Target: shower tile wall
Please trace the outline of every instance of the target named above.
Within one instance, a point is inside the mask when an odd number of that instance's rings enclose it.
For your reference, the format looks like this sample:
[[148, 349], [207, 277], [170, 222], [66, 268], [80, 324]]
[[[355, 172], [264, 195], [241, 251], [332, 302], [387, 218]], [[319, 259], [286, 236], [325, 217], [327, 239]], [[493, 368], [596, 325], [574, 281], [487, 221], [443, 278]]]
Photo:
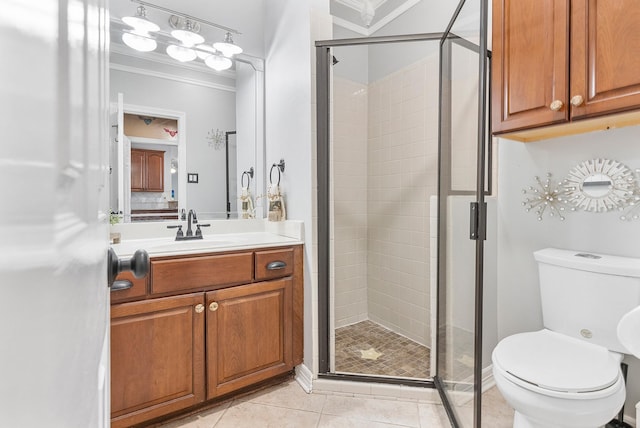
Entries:
[[429, 196], [437, 194], [438, 64], [436, 54], [366, 85], [335, 76], [333, 81], [334, 193], [335, 236], [334, 247], [336, 288], [335, 293], [335, 328], [369, 319], [422, 344], [431, 346], [429, 274]]
[[438, 142], [438, 63], [435, 55], [370, 84], [369, 108], [368, 229], [368, 298], [370, 319], [421, 344], [430, 346], [430, 272], [429, 196], [437, 193]]
[[368, 319], [367, 310], [367, 172], [367, 86], [335, 76], [333, 90], [333, 152], [334, 237], [335, 279], [336, 283], [334, 308], [335, 320], [335, 329]]

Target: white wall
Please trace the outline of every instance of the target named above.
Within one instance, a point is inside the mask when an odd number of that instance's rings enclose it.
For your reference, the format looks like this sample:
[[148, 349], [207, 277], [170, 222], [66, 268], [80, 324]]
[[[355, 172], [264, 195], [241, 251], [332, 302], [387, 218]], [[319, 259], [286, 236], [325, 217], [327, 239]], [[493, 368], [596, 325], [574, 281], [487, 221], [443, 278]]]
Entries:
[[[542, 319], [538, 283], [537, 267], [532, 255], [533, 251], [547, 247], [555, 247], [635, 257], [640, 257], [640, 222], [624, 222], [618, 219], [620, 213], [570, 213], [564, 222], [548, 218], [538, 221], [532, 212], [526, 214], [522, 205], [523, 196], [522, 189], [534, 184], [534, 176], [545, 177], [547, 172], [553, 173], [554, 180], [561, 180], [571, 168], [580, 162], [597, 157], [605, 157], [617, 160], [633, 169], [640, 168], [640, 151], [637, 146], [640, 135], [640, 127], [629, 127], [525, 144], [501, 139], [499, 143], [498, 200], [498, 334], [500, 338], [519, 332], [535, 330], [542, 328]], [[633, 407], [640, 399], [640, 360], [627, 356], [629, 366], [626, 413], [631, 415]]]
[[305, 246], [305, 283], [304, 304], [305, 318], [304, 335], [305, 339], [304, 364], [316, 374], [318, 365], [317, 344], [317, 244], [315, 234], [317, 222], [316, 209], [316, 150], [315, 117], [316, 113], [315, 98], [315, 51], [312, 47], [314, 40], [331, 38], [330, 21], [325, 3], [317, 0], [273, 0], [265, 12], [265, 103], [266, 107], [265, 122], [266, 147], [265, 162], [267, 169], [282, 158], [286, 161], [286, 168], [281, 181], [281, 189], [284, 193], [288, 219], [304, 220]]

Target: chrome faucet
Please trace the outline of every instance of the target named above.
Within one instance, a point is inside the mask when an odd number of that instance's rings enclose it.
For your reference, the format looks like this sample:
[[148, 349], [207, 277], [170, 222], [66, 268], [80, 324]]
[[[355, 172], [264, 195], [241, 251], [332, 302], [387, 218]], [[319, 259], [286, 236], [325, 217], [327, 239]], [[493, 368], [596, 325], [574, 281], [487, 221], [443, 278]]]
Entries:
[[192, 224], [196, 224], [198, 223], [196, 213], [193, 209], [190, 209], [188, 213], [186, 237], [193, 237]]

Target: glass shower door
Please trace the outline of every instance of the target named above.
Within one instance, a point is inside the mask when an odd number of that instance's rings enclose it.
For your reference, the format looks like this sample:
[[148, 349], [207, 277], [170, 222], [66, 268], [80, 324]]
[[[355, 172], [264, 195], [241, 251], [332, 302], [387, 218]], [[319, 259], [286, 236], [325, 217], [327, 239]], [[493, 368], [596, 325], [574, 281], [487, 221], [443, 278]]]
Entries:
[[485, 180], [486, 164], [486, 101], [487, 93], [486, 0], [462, 0], [441, 42], [440, 117], [440, 152], [438, 230], [438, 339], [435, 382], [454, 427], [480, 427], [482, 372], [482, 317], [483, 255], [486, 218], [485, 188], [489, 183]]

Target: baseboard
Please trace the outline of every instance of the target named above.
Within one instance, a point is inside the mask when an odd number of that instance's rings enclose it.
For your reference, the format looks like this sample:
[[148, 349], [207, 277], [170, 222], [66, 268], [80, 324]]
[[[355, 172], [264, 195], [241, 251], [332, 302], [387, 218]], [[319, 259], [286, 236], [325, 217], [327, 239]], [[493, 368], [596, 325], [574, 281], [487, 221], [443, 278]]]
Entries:
[[492, 365], [490, 365], [482, 370], [482, 391], [484, 392], [489, 389], [495, 386], [495, 380], [493, 376], [493, 374]]
[[296, 366], [295, 370], [296, 374], [295, 378], [298, 384], [303, 388], [306, 393], [312, 393], [313, 375], [310, 369], [304, 364], [299, 364], [301, 365]]

